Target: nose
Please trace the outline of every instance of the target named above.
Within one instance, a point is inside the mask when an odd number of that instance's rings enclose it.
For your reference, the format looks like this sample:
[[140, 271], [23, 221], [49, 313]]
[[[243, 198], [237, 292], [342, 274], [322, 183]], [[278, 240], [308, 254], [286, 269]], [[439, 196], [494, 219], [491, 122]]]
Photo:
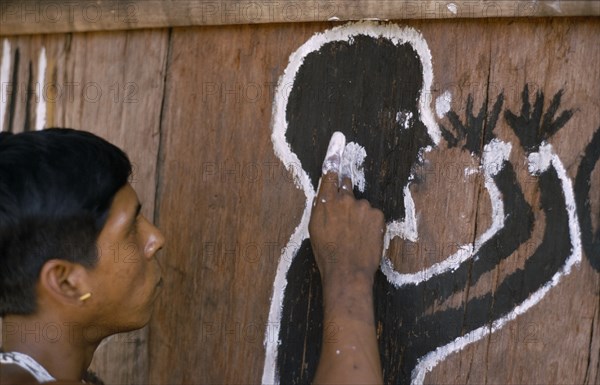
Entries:
[[145, 225], [147, 226], [147, 238], [144, 249], [144, 254], [146, 258], [150, 259], [163, 247], [165, 242], [165, 238], [161, 231], [151, 223], [144, 218]]

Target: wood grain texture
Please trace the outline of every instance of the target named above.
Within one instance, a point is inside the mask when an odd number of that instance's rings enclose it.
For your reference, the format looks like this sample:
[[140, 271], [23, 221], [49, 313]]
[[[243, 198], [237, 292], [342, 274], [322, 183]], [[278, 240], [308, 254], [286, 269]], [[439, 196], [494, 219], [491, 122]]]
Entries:
[[158, 383], [189, 383], [260, 382], [264, 353], [263, 342], [272, 284], [279, 255], [302, 211], [302, 203], [290, 176], [272, 152], [269, 123], [274, 87], [292, 49], [314, 31], [314, 26], [288, 26], [238, 27], [173, 29], [164, 112], [160, 174], [158, 223], [169, 240], [165, 252], [165, 287], [151, 326], [150, 349], [150, 381]]
[[[47, 104], [47, 124], [89, 129], [123, 147], [137, 166], [135, 184], [147, 216], [153, 216], [168, 240], [161, 257], [165, 284], [148, 331], [116, 336], [98, 351], [93, 365], [108, 383], [123, 384], [152, 383], [163, 384], [260, 383], [265, 354], [263, 342], [269, 330], [268, 313], [277, 262], [304, 209], [304, 195], [294, 185], [292, 175], [275, 155], [270, 138], [274, 90], [291, 54], [315, 33], [338, 23], [291, 23], [281, 24], [179, 28], [169, 30], [10, 37], [13, 62], [19, 49], [17, 80], [27, 88], [37, 77], [37, 62], [42, 45], [47, 50], [46, 80], [58, 84], [72, 83], [73, 98], [64, 93]], [[560, 19], [428, 20], [404, 22], [422, 33], [431, 51], [434, 76], [432, 101], [450, 90], [452, 111], [464, 122], [470, 94], [475, 114], [488, 100], [485, 110], [489, 116], [500, 92], [505, 95], [501, 115], [492, 131], [496, 137], [512, 144], [511, 159], [518, 187], [535, 214], [530, 239], [478, 279], [477, 284], [455, 289], [450, 296], [435, 299], [425, 315], [460, 307], [477, 298], [500, 290], [503, 281], [523, 267], [542, 242], [548, 223], [542, 205], [541, 181], [527, 172], [527, 153], [504, 116], [504, 111], [520, 112], [524, 85], [529, 84], [532, 103], [537, 90], [545, 92], [544, 111], [557, 91], [564, 90], [559, 110], [574, 109], [573, 117], [549, 140], [574, 181], [587, 148], [599, 129], [600, 74], [598, 69], [600, 24], [597, 19], [564, 18]], [[593, 255], [584, 255], [580, 264], [529, 311], [492, 334], [448, 356], [427, 375], [424, 383], [572, 383], [595, 384], [600, 382], [600, 274], [590, 263]], [[473, 242], [491, 223], [491, 203], [482, 174], [464, 174], [465, 168], [477, 168], [479, 159], [460, 143], [454, 147], [445, 140], [426, 155], [423, 166], [416, 169], [418, 182], [411, 186], [419, 219], [419, 241], [395, 241], [389, 257], [400, 272], [415, 272], [442, 260], [459, 244]], [[35, 101], [25, 91], [8, 109], [3, 124], [16, 132], [35, 126]], [[589, 178], [592, 231], [600, 226], [600, 169], [597, 165]], [[382, 349], [384, 368], [388, 374], [400, 371], [402, 358]], [[448, 117], [435, 120], [456, 134], [455, 128]], [[450, 328], [469, 318], [462, 314]], [[376, 298], [385, 298], [389, 292], [379, 290]], [[296, 346], [282, 345], [280, 349], [293, 350]]]
[[185, 0], [181, 1], [143, 0], [105, 0], [101, 1], [87, 0], [75, 2], [68, 1], [18, 0], [5, 0], [0, 8], [1, 35], [35, 34], [156, 28], [170, 27], [270, 23], [314, 22], [334, 20], [342, 21], [372, 19], [386, 20], [411, 19], [439, 19], [509, 17], [537, 17], [600, 16], [600, 4], [594, 0], [576, 1], [516, 1], [510, 0], [492, 1], [488, 0], [470, 1], [457, 0], [452, 2], [428, 0], [424, 1], [404, 0], [363, 0], [357, 1], [335, 0], [315, 0], [305, 1], [287, 0], [273, 1], [235, 0]]

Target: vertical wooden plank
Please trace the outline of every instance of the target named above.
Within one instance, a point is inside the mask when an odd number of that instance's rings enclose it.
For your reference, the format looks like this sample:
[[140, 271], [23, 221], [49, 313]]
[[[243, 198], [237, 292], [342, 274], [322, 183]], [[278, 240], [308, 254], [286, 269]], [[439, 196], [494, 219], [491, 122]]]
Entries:
[[163, 126], [163, 150], [161, 158], [158, 221], [168, 240], [166, 254], [164, 291], [151, 325], [150, 348], [150, 382], [155, 383], [218, 383], [242, 381], [252, 383], [260, 383], [264, 357], [263, 342], [274, 274], [281, 249], [286, 243], [302, 211], [303, 201], [290, 176], [273, 153], [270, 137], [270, 117], [274, 87], [291, 51], [318, 26], [271, 25], [259, 28], [251, 26], [173, 29]]
[[[134, 166], [132, 185], [136, 190], [143, 205], [143, 214], [148, 218], [152, 218], [154, 214], [156, 183], [155, 179], [160, 135], [160, 115], [164, 86], [164, 75], [168, 46], [168, 30], [153, 30], [149, 31], [80, 34], [74, 35], [68, 45], [68, 55], [59, 68], [56, 81], [66, 84], [73, 83], [74, 96], [72, 100], [64, 99], [62, 104], [56, 106], [56, 124], [89, 130], [109, 140], [127, 152]], [[92, 367], [108, 383], [122, 384], [131, 383], [147, 383], [148, 364], [147, 359], [147, 329], [114, 336], [97, 351]], [[60, 69], [66, 69], [61, 75]]]

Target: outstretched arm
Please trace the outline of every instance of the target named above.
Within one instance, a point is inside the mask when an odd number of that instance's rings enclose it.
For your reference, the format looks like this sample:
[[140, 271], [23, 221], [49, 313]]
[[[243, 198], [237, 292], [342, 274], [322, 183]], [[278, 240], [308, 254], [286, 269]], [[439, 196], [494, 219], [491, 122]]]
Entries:
[[375, 328], [373, 300], [373, 286], [374, 276], [379, 264], [383, 246], [383, 239], [385, 224], [383, 213], [371, 207], [366, 200], [356, 200], [353, 194], [351, 178], [345, 176], [338, 182], [339, 163], [342, 157], [341, 152], [332, 154], [329, 150], [324, 166], [324, 173], [312, 212], [309, 228], [311, 243], [321, 275], [323, 287], [324, 311], [324, 335], [321, 355], [314, 381], [315, 384], [341, 383], [348, 384], [381, 384], [383, 380]]

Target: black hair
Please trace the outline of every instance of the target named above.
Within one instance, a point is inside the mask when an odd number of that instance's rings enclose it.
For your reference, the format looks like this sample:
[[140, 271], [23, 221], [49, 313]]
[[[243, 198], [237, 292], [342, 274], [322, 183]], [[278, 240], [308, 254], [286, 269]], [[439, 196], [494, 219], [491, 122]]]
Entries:
[[95, 267], [98, 257], [96, 240], [105, 223], [114, 196], [127, 182], [132, 170], [130, 161], [123, 151], [103, 139], [88, 132], [61, 128], [51, 128], [46, 130], [16, 134], [0, 133], [0, 317], [9, 314], [33, 314], [37, 308], [35, 289], [41, 269], [48, 260], [58, 258], [81, 264], [89, 268]]

